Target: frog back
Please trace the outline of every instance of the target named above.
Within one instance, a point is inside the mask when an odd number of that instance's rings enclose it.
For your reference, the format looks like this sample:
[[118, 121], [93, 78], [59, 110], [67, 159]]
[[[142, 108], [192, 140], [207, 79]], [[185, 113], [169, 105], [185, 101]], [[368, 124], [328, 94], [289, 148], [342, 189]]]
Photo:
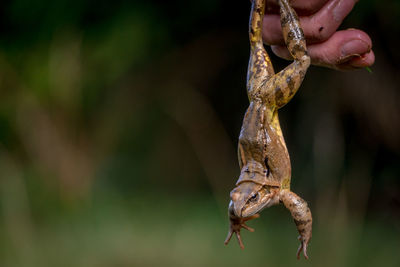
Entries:
[[265, 156], [265, 162], [266, 166], [271, 173], [274, 180], [281, 184], [281, 188], [286, 189], [290, 189], [291, 170], [291, 166], [290, 159], [283, 135], [281, 130], [277, 113], [275, 113], [271, 121], [264, 121], [264, 126], [266, 138], [266, 142], [264, 154]]
[[265, 146], [265, 134], [263, 120], [264, 122], [264, 111], [265, 107], [259, 102], [252, 101], [249, 106], [244, 117], [242, 126], [239, 138], [239, 143], [238, 148], [240, 169], [248, 162], [251, 161], [264, 162]]

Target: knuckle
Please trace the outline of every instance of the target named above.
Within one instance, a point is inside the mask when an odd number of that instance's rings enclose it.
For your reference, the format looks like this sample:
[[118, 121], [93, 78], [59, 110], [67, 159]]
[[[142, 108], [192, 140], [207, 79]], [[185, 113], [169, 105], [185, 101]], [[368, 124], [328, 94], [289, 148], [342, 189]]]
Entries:
[[333, 32], [331, 28], [327, 25], [323, 23], [318, 20], [314, 20], [316, 21], [311, 21], [310, 26], [308, 37], [311, 41], [318, 42], [324, 41], [328, 39], [332, 34]]

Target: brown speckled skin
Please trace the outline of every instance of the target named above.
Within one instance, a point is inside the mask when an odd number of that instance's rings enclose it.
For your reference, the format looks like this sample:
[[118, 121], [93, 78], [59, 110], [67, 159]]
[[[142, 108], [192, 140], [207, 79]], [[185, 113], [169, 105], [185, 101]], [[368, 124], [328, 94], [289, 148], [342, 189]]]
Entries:
[[307, 259], [307, 246], [311, 238], [312, 222], [312, 216], [306, 202], [290, 190], [291, 168], [290, 159], [282, 133], [278, 117], [278, 109], [287, 104], [297, 91], [310, 64], [310, 59], [307, 53], [305, 39], [296, 14], [289, 4], [287, 0], [280, 0], [281, 23], [285, 41], [289, 51], [294, 59], [293, 63], [280, 72], [275, 74], [271, 63], [262, 41], [261, 26], [265, 8], [265, 0], [253, 0], [251, 11], [249, 30], [251, 49], [247, 78], [247, 90], [250, 103], [245, 115], [239, 139], [238, 153], [241, 172], [235, 188], [231, 192], [231, 200], [228, 211], [230, 219], [230, 229], [225, 244], [227, 244], [234, 232], [242, 249], [243, 245], [240, 235], [240, 229], [243, 228], [254, 231], [246, 225], [245, 221], [258, 217], [258, 212], [265, 208], [278, 204], [282, 202], [291, 213], [297, 227], [301, 244], [297, 253], [298, 259], [302, 250]]

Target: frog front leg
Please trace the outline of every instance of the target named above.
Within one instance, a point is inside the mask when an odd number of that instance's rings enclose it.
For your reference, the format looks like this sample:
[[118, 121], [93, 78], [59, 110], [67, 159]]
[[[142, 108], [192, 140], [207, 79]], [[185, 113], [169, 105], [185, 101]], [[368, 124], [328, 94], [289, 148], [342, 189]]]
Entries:
[[240, 249], [244, 249], [244, 246], [242, 241], [240, 232], [241, 228], [243, 228], [251, 232], [254, 232], [254, 229], [246, 225], [245, 222], [249, 220], [254, 219], [259, 217], [259, 214], [255, 214], [252, 216], [246, 218], [240, 217], [239, 217], [235, 214], [234, 207], [233, 203], [231, 202], [228, 209], [228, 213], [230, 222], [229, 231], [224, 243], [226, 245], [228, 244], [234, 232], [236, 236], [240, 247], [242, 248]]
[[247, 221], [259, 217], [258, 213], [263, 209], [279, 204], [280, 199], [279, 186], [256, 185], [251, 181], [244, 181], [231, 191], [231, 201], [229, 205], [228, 212], [230, 223], [228, 235], [225, 241], [226, 246], [234, 233], [237, 237], [238, 241], [241, 248], [244, 248], [240, 233], [241, 228], [244, 228], [252, 232], [255, 231], [244, 223]]
[[298, 238], [301, 244], [300, 245], [297, 252], [297, 257], [299, 260], [301, 251], [302, 251], [306, 259], [308, 259], [307, 251], [307, 247], [310, 241], [312, 234], [312, 217], [311, 212], [307, 204], [307, 202], [291, 191], [286, 189], [287, 190], [281, 190], [280, 195], [280, 201], [282, 201], [286, 208], [290, 211], [296, 225], [298, 231], [300, 235]]
[[261, 89], [261, 94], [264, 98], [267, 97], [269, 103], [275, 103], [276, 108], [280, 108], [289, 102], [298, 90], [305, 76], [307, 70], [310, 64], [310, 58], [307, 54], [306, 42], [297, 15], [288, 2], [288, 0], [279, 0], [280, 7], [281, 23], [284, 39], [287, 47], [294, 60], [294, 62], [280, 72], [274, 75]]

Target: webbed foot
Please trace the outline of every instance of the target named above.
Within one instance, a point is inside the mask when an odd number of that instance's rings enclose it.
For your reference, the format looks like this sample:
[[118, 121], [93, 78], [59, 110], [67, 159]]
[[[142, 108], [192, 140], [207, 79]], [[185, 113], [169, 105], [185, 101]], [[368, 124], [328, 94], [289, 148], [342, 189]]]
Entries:
[[244, 246], [242, 241], [240, 232], [241, 228], [243, 228], [251, 232], [254, 232], [254, 229], [246, 225], [245, 222], [249, 220], [254, 219], [259, 217], [259, 213], [249, 217], [244, 218], [236, 217], [230, 217], [230, 228], [226, 239], [223, 244], [227, 245], [228, 244], [234, 232], [238, 240], [239, 246], [244, 250]]

